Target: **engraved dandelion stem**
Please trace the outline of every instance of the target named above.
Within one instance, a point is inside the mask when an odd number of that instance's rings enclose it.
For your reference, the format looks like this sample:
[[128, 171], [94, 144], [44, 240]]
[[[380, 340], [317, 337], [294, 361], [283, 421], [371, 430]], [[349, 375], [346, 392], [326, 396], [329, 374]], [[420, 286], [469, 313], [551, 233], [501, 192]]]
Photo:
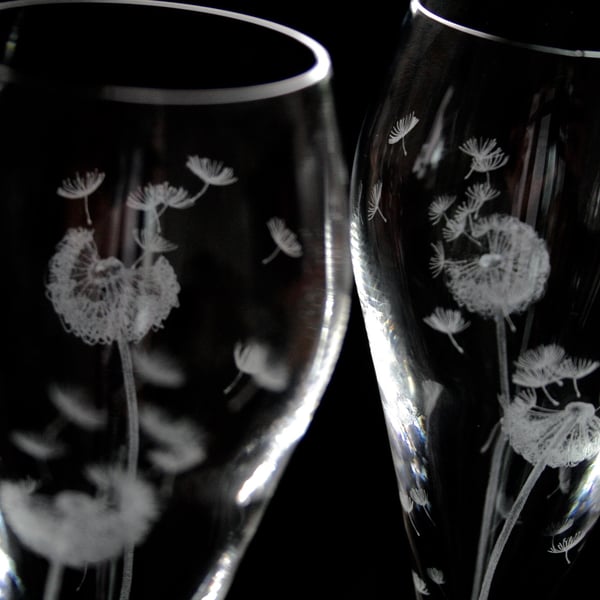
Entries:
[[46, 577], [43, 600], [58, 600], [61, 586], [63, 573], [64, 569], [64, 565], [57, 561], [52, 561], [49, 565], [49, 569]]
[[[498, 537], [489, 559], [487, 569], [484, 577], [479, 596], [479, 600], [487, 600], [496, 568], [503, 552], [505, 546], [525, 504], [539, 477], [546, 467], [545, 460], [540, 460], [534, 466], [518, 495]], [[566, 432], [570, 426], [569, 422], [561, 428]]]

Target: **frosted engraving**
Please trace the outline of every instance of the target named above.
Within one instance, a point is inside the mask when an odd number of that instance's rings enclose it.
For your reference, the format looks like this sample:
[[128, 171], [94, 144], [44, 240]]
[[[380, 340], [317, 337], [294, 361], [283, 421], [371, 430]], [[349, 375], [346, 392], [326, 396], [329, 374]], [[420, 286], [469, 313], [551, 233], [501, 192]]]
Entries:
[[281, 252], [292, 258], [298, 258], [302, 256], [303, 252], [302, 247], [294, 232], [287, 228], [284, 220], [278, 217], [272, 217], [267, 222], [267, 227], [276, 246], [272, 253], [262, 260], [262, 264], [268, 264]]
[[[567, 350], [555, 342], [524, 350], [511, 365], [508, 356], [508, 334], [517, 331], [512, 317], [523, 312], [544, 295], [551, 268], [549, 254], [545, 243], [531, 226], [510, 215], [490, 211], [491, 203], [502, 194], [492, 183], [491, 174], [506, 165], [509, 159], [494, 139], [472, 137], [458, 148], [472, 159], [465, 179], [484, 176], [484, 181], [475, 181], [468, 186], [463, 197], [453, 194], [435, 195], [428, 209], [428, 218], [438, 237], [431, 245], [429, 268], [433, 278], [441, 278], [458, 308], [437, 306], [422, 320], [432, 329], [447, 336], [460, 355], [466, 352], [455, 336], [465, 331], [470, 323], [462, 314], [462, 310], [494, 322], [498, 355], [500, 426], [495, 428], [485, 450], [495, 443], [480, 532], [480, 550], [474, 581], [479, 600], [487, 600], [496, 568], [509, 537], [534, 486], [546, 468], [556, 468], [559, 474], [558, 490], [566, 495], [570, 484], [570, 468], [595, 457], [600, 449], [600, 422], [594, 405], [583, 400], [578, 382], [600, 367], [599, 361], [567, 355]], [[517, 495], [500, 507], [497, 500], [504, 497], [500, 488], [500, 460], [506, 445], [533, 466]], [[549, 552], [564, 555], [581, 541], [582, 532], [568, 533], [574, 523], [567, 523], [560, 532], [562, 537], [551, 545]], [[488, 546], [492, 530], [492, 515], [497, 510], [505, 517], [485, 566], [481, 550]], [[518, 389], [512, 393], [511, 384]]]
[[[145, 213], [144, 227], [131, 229], [131, 239], [137, 248], [137, 258], [125, 263], [119, 256], [100, 256], [89, 201], [106, 179], [105, 173], [95, 169], [63, 180], [56, 195], [69, 200], [83, 199], [85, 226], [68, 228], [48, 264], [46, 294], [65, 331], [89, 345], [117, 345], [124, 388], [115, 393], [125, 399], [126, 437], [124, 458], [115, 464], [89, 464], [80, 475], [82, 491], [71, 487], [45, 492], [42, 480], [0, 481], [0, 503], [7, 524], [27, 549], [47, 559], [49, 563], [43, 600], [58, 600], [64, 568], [84, 569], [107, 561], [114, 576], [118, 571], [116, 561], [122, 558], [120, 600], [129, 599], [132, 584], [134, 547], [145, 538], [159, 514], [159, 496], [168, 497], [175, 476], [198, 466], [206, 459], [205, 436], [190, 420], [173, 418], [159, 408], [147, 405], [138, 413], [138, 385], [135, 378], [163, 387], [176, 388], [185, 383], [184, 370], [162, 351], [138, 350], [137, 345], [152, 331], [162, 328], [173, 310], [179, 306], [180, 287], [175, 270], [164, 254], [177, 250], [177, 244], [162, 236], [161, 218], [168, 209], [181, 210], [192, 208], [211, 186], [228, 186], [237, 181], [232, 169], [215, 160], [190, 155], [185, 166], [203, 183], [196, 194], [166, 182], [147, 184], [128, 194], [126, 204], [128, 209]], [[43, 432], [14, 430], [9, 437], [18, 450], [51, 468], [52, 462], [73, 449], [59, 438], [69, 425], [85, 431], [103, 432], [108, 427], [108, 408], [94, 405], [85, 389], [54, 384], [48, 390], [48, 398], [56, 410], [56, 419]], [[152, 479], [139, 475], [140, 434], [145, 435], [144, 459], [152, 468]]]
[[407, 155], [407, 150], [405, 144], [405, 138], [407, 134], [415, 128], [419, 121], [419, 118], [415, 116], [415, 112], [412, 112], [407, 115], [397, 120], [390, 131], [388, 138], [388, 144], [392, 145], [400, 142], [405, 156]]

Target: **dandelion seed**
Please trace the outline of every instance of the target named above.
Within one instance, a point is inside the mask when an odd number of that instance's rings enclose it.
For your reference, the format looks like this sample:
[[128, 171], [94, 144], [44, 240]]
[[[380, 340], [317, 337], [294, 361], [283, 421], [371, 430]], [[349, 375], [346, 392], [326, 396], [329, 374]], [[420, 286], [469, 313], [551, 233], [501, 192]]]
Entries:
[[187, 168], [193, 172], [198, 177], [207, 184], [215, 186], [225, 186], [233, 184], [237, 181], [237, 177], [234, 176], [234, 172], [232, 168], [224, 166], [223, 162], [218, 161], [207, 158], [201, 158], [197, 156], [189, 156], [186, 164]]
[[173, 251], [178, 248], [177, 244], [171, 242], [164, 238], [157, 232], [151, 232], [146, 229], [133, 229], [133, 238], [138, 245], [144, 252], [153, 253], [164, 253]]
[[234, 346], [234, 360], [238, 373], [232, 382], [225, 388], [224, 393], [227, 394], [234, 388], [244, 374], [250, 376], [259, 386], [272, 391], [281, 391], [287, 385], [288, 377], [288, 372], [283, 364], [279, 364], [271, 358], [269, 348], [264, 344], [255, 340], [251, 340], [247, 342], [238, 341]]
[[267, 221], [267, 226], [272, 238], [276, 245], [275, 250], [267, 257], [262, 260], [263, 265], [271, 262], [277, 255], [281, 251], [288, 256], [295, 258], [301, 257], [303, 253], [301, 244], [298, 242], [297, 237], [292, 231], [287, 228], [283, 219], [277, 217], [273, 217]]
[[383, 214], [380, 208], [380, 204], [382, 189], [382, 181], [378, 180], [372, 187], [369, 196], [367, 215], [367, 219], [372, 220], [376, 214], [380, 215], [384, 222], [388, 222], [386, 218]]
[[497, 144], [496, 139], [486, 139], [471, 137], [459, 147], [460, 150], [471, 157], [471, 161], [470, 170], [465, 177], [465, 179], [469, 178], [473, 172], [476, 172], [489, 174], [489, 172], [500, 168], [508, 162], [508, 158]]
[[133, 209], [145, 212], [151, 215], [158, 231], [161, 232], [160, 221], [160, 217], [167, 208], [184, 209], [191, 207], [195, 201], [184, 188], [172, 186], [167, 182], [156, 184], [148, 184], [134, 191], [129, 194], [126, 202], [127, 206]]
[[456, 195], [438, 195], [429, 206], [428, 211], [428, 216], [432, 224], [438, 224], [442, 219], [447, 218], [447, 210], [453, 205], [456, 200]]
[[142, 381], [158, 387], [175, 389], [183, 386], [185, 382], [186, 378], [182, 369], [172, 357], [160, 351], [152, 351], [135, 349], [133, 353], [133, 363], [136, 374]]
[[496, 198], [500, 195], [500, 191], [491, 186], [489, 182], [477, 183], [468, 187], [465, 193], [468, 199], [469, 210], [474, 213], [477, 214], [480, 209], [484, 206], [484, 204]]
[[174, 475], [190, 469], [202, 463], [206, 459], [205, 437], [192, 421], [186, 418], [175, 419], [159, 408], [146, 405], [140, 412], [140, 425], [142, 430], [157, 444], [158, 448], [149, 452], [149, 457], [152, 463], [164, 473]]
[[407, 494], [404, 490], [400, 489], [399, 493], [399, 497], [401, 505], [418, 537], [420, 534], [416, 526], [413, 516], [414, 507], [414, 503], [409, 494]]
[[57, 190], [57, 194], [63, 198], [72, 199], [83, 199], [87, 225], [90, 226], [92, 222], [89, 210], [88, 197], [98, 189], [104, 180], [105, 174], [96, 170], [82, 174], [77, 173], [73, 179], [67, 179], [63, 180], [61, 185]]
[[427, 574], [432, 581], [438, 585], [442, 585], [445, 584], [445, 577], [443, 572], [439, 569], [431, 567], [426, 569]]
[[388, 137], [388, 144], [393, 145], [400, 141], [401, 141], [404, 155], [407, 155], [405, 144], [405, 136], [418, 124], [419, 120], [415, 115], [413, 111], [404, 117], [399, 119], [394, 125], [391, 130]]
[[553, 542], [552, 546], [548, 550], [548, 552], [553, 554], [564, 553], [566, 562], [571, 565], [571, 562], [568, 556], [568, 552], [574, 547], [582, 541], [584, 537], [584, 533], [581, 531], [577, 531], [574, 535], [566, 537], [562, 540], [555, 546]]
[[577, 397], [581, 397], [581, 393], [577, 384], [577, 380], [582, 378], [592, 373], [600, 366], [600, 362], [587, 359], [567, 357], [558, 367], [559, 372], [562, 377], [567, 378], [571, 380]]
[[434, 329], [447, 335], [454, 346], [461, 354], [464, 353], [464, 349], [457, 342], [454, 335], [463, 331], [468, 327], [470, 323], [464, 320], [460, 311], [452, 309], [445, 309], [441, 307], [436, 307], [433, 313], [423, 319], [425, 323]]
[[64, 455], [65, 451], [64, 445], [39, 433], [27, 431], [16, 430], [10, 433], [10, 440], [19, 450], [37, 460], [44, 461], [52, 460]]
[[431, 245], [433, 252], [431, 257], [429, 260], [429, 267], [434, 278], [438, 277], [443, 272], [446, 265], [445, 251], [442, 242], [431, 243]]
[[414, 503], [416, 505], [423, 509], [432, 523], [433, 521], [429, 510], [430, 504], [429, 499], [426, 490], [419, 488], [412, 488], [409, 492], [410, 496]]
[[100, 429], [106, 425], [107, 419], [106, 411], [95, 407], [86, 392], [80, 388], [51, 385], [48, 390], [50, 400], [54, 405], [67, 420], [84, 429], [92, 431]]
[[562, 385], [561, 365], [564, 361], [566, 354], [564, 349], [556, 344], [550, 344], [548, 345], [542, 345], [526, 351], [521, 354], [515, 363], [515, 369], [512, 379], [515, 384], [531, 388], [541, 388], [547, 397], [553, 404], [557, 405], [558, 403], [550, 394], [547, 387], [553, 383]]
[[473, 235], [480, 241], [480, 245], [469, 258], [453, 261], [447, 265], [446, 272], [448, 276], [447, 286], [459, 305], [464, 306], [470, 311], [489, 318], [508, 318], [511, 313], [522, 311], [542, 296], [550, 270], [549, 256], [545, 243], [530, 226], [509, 215], [495, 214], [478, 220]]
[[412, 571], [412, 578], [414, 587], [417, 593], [423, 595], [429, 595], [430, 593], [428, 589], [425, 581], [414, 571]]

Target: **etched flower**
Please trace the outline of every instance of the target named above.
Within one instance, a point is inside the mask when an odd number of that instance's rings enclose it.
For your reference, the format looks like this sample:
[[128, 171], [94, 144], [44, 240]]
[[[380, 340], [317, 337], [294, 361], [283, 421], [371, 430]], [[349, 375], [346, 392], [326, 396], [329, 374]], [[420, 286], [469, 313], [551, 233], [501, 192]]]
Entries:
[[140, 427], [149, 438], [155, 443], [156, 447], [148, 452], [149, 458], [153, 465], [165, 473], [174, 475], [190, 469], [202, 463], [206, 457], [205, 439], [202, 433], [191, 420], [184, 418], [175, 419], [157, 407], [151, 406], [145, 406], [140, 412]]
[[160, 387], [167, 388], [178, 388], [184, 385], [186, 377], [182, 369], [171, 356], [157, 350], [151, 351], [138, 349], [136, 348], [133, 353], [133, 363], [136, 375], [144, 382]]
[[405, 156], [407, 153], [404, 139], [409, 132], [418, 124], [419, 120], [415, 115], [413, 111], [407, 115], [397, 120], [390, 131], [388, 138], [388, 144], [393, 145], [400, 141], [401, 141], [404, 154]]
[[158, 184], [148, 184], [130, 193], [127, 198], [126, 203], [128, 207], [150, 214], [154, 221], [159, 232], [161, 231], [160, 222], [160, 217], [167, 208], [184, 209], [191, 207], [195, 201], [184, 188], [171, 186], [168, 182], [163, 182]]
[[144, 252], [153, 253], [164, 253], [173, 251], [177, 249], [177, 244], [173, 243], [166, 239], [157, 232], [146, 229], [134, 229], [133, 234], [133, 238], [138, 245]]
[[84, 199], [84, 204], [87, 224], [91, 225], [92, 222], [89, 210], [88, 200], [89, 196], [95, 192], [100, 186], [104, 180], [105, 174], [96, 170], [92, 171], [86, 172], [83, 175], [76, 173], [73, 179], [68, 178], [62, 181], [61, 185], [57, 190], [57, 194], [63, 198], [72, 199]]
[[53, 562], [76, 568], [80, 568], [117, 557], [125, 548], [138, 544], [145, 536], [158, 513], [155, 493], [149, 484], [118, 469], [96, 467], [92, 473], [97, 490], [95, 495], [73, 490], [63, 490], [54, 495], [48, 495], [36, 492], [30, 481], [5, 481], [0, 484], [0, 505], [7, 524], [25, 547]]
[[565, 350], [560, 346], [556, 344], [551, 344], [547, 345], [542, 345], [535, 348], [524, 351], [515, 362], [515, 370], [512, 377], [513, 382], [518, 385], [531, 388], [541, 388], [550, 401], [557, 405], [556, 400], [551, 396], [547, 388], [550, 385], [554, 383], [562, 386], [562, 375], [560, 371], [561, 365], [566, 356]]
[[272, 238], [276, 245], [275, 250], [268, 256], [262, 260], [263, 265], [269, 263], [281, 252], [293, 258], [298, 258], [302, 256], [303, 252], [302, 247], [297, 238], [296, 234], [287, 228], [283, 219], [277, 217], [273, 217], [267, 221], [267, 226]]
[[207, 158], [201, 158], [197, 156], [189, 156], [186, 165], [194, 174], [207, 184], [215, 186], [226, 186], [235, 183], [237, 179], [232, 168], [224, 166], [223, 162], [218, 161]]
[[568, 357], [562, 361], [558, 367], [561, 375], [563, 377], [571, 380], [577, 397], [582, 397], [577, 383], [577, 380], [582, 378], [592, 373], [600, 366], [600, 362], [588, 359]]
[[10, 440], [19, 450], [37, 460], [44, 461], [52, 460], [61, 456], [65, 453], [65, 449], [64, 445], [57, 441], [37, 432], [16, 430], [10, 433]]
[[514, 451], [522, 456], [529, 462], [535, 465], [541, 462], [545, 465], [555, 468], [573, 466], [596, 455], [600, 449], [600, 419], [595, 416], [595, 408], [590, 402], [572, 401], [562, 409], [547, 408], [516, 402], [507, 405], [502, 421], [503, 428]]
[[179, 287], [174, 271], [166, 259], [161, 256], [151, 265], [140, 268], [128, 268], [116, 257], [100, 258], [93, 237], [93, 231], [79, 228], [69, 230], [58, 245], [57, 250], [50, 262], [47, 292], [55, 310], [61, 318], [65, 328], [89, 344], [107, 344], [120, 340], [138, 342], [152, 329], [158, 329], [176, 305]]
[[414, 587], [416, 592], [421, 595], [429, 595], [430, 593], [428, 589], [425, 581], [414, 571], [412, 571], [412, 578]]
[[449, 262], [446, 267], [447, 281], [448, 288], [460, 306], [464, 306], [470, 311], [488, 318], [508, 317], [512, 313], [521, 312], [542, 296], [550, 270], [549, 257], [545, 243], [530, 226], [511, 216], [498, 214], [478, 219], [472, 233], [479, 243], [472, 255], [467, 258]]
[[255, 340], [250, 340], [246, 342], [238, 341], [234, 346], [234, 360], [238, 373], [233, 381], [224, 391], [224, 393], [229, 393], [244, 374], [249, 375], [259, 386], [272, 391], [281, 391], [287, 383], [288, 379], [288, 372], [284, 365], [272, 359], [270, 348], [264, 344]]
[[561, 410], [536, 406], [521, 402], [506, 403], [502, 424], [503, 429], [513, 450], [533, 465], [515, 500], [490, 553], [480, 590], [479, 597], [483, 599], [488, 597], [495, 572], [507, 542], [531, 493], [543, 471], [548, 467], [557, 468], [574, 466], [585, 460], [593, 459], [600, 450], [600, 419], [595, 416], [595, 407], [590, 403], [575, 401], [568, 404]]
[[67, 420], [84, 429], [92, 431], [103, 428], [107, 422], [107, 415], [105, 410], [95, 407], [84, 390], [80, 388], [51, 385], [48, 391], [50, 399], [54, 405]]
[[465, 177], [465, 179], [469, 178], [473, 172], [476, 172], [489, 174], [489, 172], [500, 168], [508, 162], [508, 158], [497, 144], [496, 139], [486, 139], [471, 137], [458, 148], [463, 152], [471, 157], [471, 161], [470, 170]]
[[380, 204], [382, 191], [382, 181], [378, 180], [372, 187], [369, 195], [367, 215], [367, 219], [372, 220], [378, 213], [385, 223], [387, 221], [386, 217], [383, 214], [380, 208]]
[[467, 197], [469, 210], [474, 213], [476, 213], [488, 202], [496, 198], [500, 195], [500, 191], [495, 188], [488, 182], [476, 183], [468, 187], [465, 193]]
[[433, 201], [428, 208], [428, 216], [432, 224], [437, 224], [445, 218], [447, 219], [447, 213], [449, 209], [454, 203], [457, 197], [454, 195], [443, 194], [435, 197]]
[[568, 552], [584, 539], [584, 534], [582, 531], [578, 531], [573, 535], [567, 536], [555, 545], [553, 542], [551, 546], [548, 550], [549, 553], [557, 554], [564, 553], [566, 562], [569, 564], [571, 563], [568, 556]]
[[434, 278], [439, 276], [444, 271], [446, 264], [446, 260], [444, 247], [441, 242], [431, 243], [431, 246], [433, 251], [429, 261], [429, 267], [431, 271]]
[[423, 319], [425, 323], [434, 329], [447, 335], [454, 346], [460, 353], [464, 353], [463, 349], [457, 342], [454, 335], [463, 331], [469, 326], [469, 322], [465, 321], [460, 311], [452, 309], [447, 309], [440, 307], [436, 307], [433, 313]]
[[442, 570], [432, 567], [431, 567], [426, 569], [427, 574], [432, 581], [438, 585], [442, 585], [445, 584], [445, 576]]

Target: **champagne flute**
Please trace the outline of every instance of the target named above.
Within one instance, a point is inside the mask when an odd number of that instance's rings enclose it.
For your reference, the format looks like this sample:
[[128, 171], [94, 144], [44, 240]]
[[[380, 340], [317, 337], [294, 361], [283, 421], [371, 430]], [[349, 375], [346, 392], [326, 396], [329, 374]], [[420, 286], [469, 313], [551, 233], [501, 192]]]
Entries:
[[345, 172], [330, 89], [331, 65], [327, 50], [306, 35], [267, 20], [209, 7], [148, 0], [49, 1], [15, 0], [0, 5], [0, 34], [3, 56], [0, 65], [0, 195], [5, 213], [0, 228], [6, 274], [2, 302], [5, 339], [10, 350], [0, 369], [1, 444], [0, 461], [1, 584], [10, 596], [48, 600], [223, 599], [293, 450], [304, 435], [334, 368], [346, 328], [351, 285]]
[[579, 2], [564, 8], [565, 19], [559, 19], [561, 5], [533, 2], [517, 15], [511, 3], [449, 3], [413, 0], [401, 33], [398, 53], [381, 97], [367, 119], [356, 153], [352, 184], [351, 239], [354, 272], [380, 390], [399, 489], [399, 500], [413, 553], [413, 582], [417, 597], [483, 600], [511, 597], [548, 599], [555, 595], [574, 564], [600, 514], [599, 458], [600, 444], [600, 348], [596, 334], [600, 308], [597, 291], [600, 274], [598, 144], [600, 123], [599, 50], [586, 24], [586, 6]]

